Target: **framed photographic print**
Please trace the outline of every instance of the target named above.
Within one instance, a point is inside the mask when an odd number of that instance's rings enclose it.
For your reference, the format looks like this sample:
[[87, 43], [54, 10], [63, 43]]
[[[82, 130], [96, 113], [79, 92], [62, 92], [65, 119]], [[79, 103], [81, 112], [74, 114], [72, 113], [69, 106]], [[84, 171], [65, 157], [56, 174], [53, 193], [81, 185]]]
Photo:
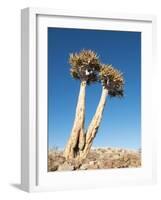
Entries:
[[21, 26], [22, 62], [21, 79], [22, 83], [21, 92], [22, 96], [21, 103], [22, 118], [21, 127], [22, 136], [21, 143], [21, 187], [27, 191], [50, 191], [68, 189], [105, 187], [113, 185], [129, 185], [154, 183], [156, 178], [155, 161], [155, 133], [153, 129], [154, 124], [152, 98], [149, 93], [152, 89], [152, 69], [154, 65], [155, 43], [155, 16], [149, 16], [130, 15], [101, 13], [75, 12], [47, 9], [27, 8], [22, 10]]

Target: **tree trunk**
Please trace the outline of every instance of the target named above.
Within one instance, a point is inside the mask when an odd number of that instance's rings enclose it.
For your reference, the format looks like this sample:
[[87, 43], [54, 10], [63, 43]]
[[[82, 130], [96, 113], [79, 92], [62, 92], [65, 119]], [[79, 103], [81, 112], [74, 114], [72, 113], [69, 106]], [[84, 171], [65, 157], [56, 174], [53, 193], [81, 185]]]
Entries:
[[71, 159], [75, 158], [84, 147], [85, 141], [84, 127], [85, 109], [85, 97], [86, 85], [86, 81], [82, 81], [80, 86], [80, 90], [78, 99], [76, 111], [75, 118], [73, 126], [70, 137], [65, 148], [64, 155], [66, 159]]
[[91, 147], [94, 139], [96, 135], [101, 122], [102, 117], [104, 108], [105, 107], [106, 99], [108, 94], [108, 90], [107, 89], [103, 87], [102, 92], [101, 98], [94, 116], [91, 122], [87, 131], [86, 137], [85, 146], [83, 150], [80, 154], [80, 155], [79, 159], [82, 160], [86, 158], [88, 153], [89, 153]]

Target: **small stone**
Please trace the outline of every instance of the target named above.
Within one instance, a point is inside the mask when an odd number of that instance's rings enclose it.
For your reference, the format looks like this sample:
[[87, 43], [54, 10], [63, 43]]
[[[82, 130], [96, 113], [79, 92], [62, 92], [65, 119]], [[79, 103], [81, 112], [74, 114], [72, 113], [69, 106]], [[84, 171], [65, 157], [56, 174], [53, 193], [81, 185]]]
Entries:
[[74, 160], [69, 160], [68, 163], [69, 165], [74, 166], [74, 167], [75, 171], [77, 168], [78, 170], [81, 165], [81, 163], [77, 160], [76, 160], [72, 159]]
[[88, 168], [88, 164], [83, 164], [80, 168], [80, 170], [87, 170]]
[[129, 160], [129, 157], [126, 155], [125, 154], [123, 158], [125, 162]]
[[120, 158], [120, 155], [116, 154], [113, 156], [114, 161], [115, 160], [116, 160]]
[[52, 166], [49, 171], [56, 171], [58, 168], [58, 166], [54, 165], [56, 166]]
[[65, 162], [65, 158], [63, 157], [59, 157], [58, 160], [59, 163], [62, 164]]
[[61, 171], [70, 171], [74, 170], [74, 166], [71, 165], [66, 162], [64, 163], [58, 167], [58, 170]]
[[88, 169], [98, 169], [100, 167], [96, 164], [94, 165], [90, 165], [89, 164]]
[[89, 165], [93, 165], [97, 162], [94, 161], [91, 161], [90, 160]]
[[50, 164], [49, 162], [48, 167], [49, 171], [56, 171], [58, 169], [59, 163], [54, 161], [50, 161]]

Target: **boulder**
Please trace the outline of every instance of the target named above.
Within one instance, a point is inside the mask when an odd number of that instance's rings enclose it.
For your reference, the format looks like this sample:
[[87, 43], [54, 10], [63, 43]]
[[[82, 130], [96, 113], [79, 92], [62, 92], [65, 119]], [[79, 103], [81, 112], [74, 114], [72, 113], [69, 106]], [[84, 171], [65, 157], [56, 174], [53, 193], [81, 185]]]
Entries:
[[66, 162], [61, 165], [59, 165], [58, 170], [59, 171], [70, 171], [74, 170], [74, 166], [70, 165], [70, 164]]
[[50, 171], [57, 171], [58, 167], [59, 166], [54, 165], [56, 166], [52, 166], [49, 170]]
[[83, 164], [80, 166], [80, 170], [87, 170], [88, 168], [88, 164]]

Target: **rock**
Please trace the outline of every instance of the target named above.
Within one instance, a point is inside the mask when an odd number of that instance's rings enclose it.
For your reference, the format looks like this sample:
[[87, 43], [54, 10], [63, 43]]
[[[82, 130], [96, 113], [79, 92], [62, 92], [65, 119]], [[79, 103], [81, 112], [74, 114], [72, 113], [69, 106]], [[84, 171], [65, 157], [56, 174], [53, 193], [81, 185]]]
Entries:
[[129, 164], [124, 162], [123, 164], [122, 162], [122, 166], [121, 164], [122, 168], [127, 168]]
[[115, 168], [121, 168], [121, 164], [123, 164], [118, 160], [116, 160], [116, 161], [112, 163], [112, 167]]
[[112, 168], [113, 164], [113, 161], [111, 160], [105, 162], [105, 167], [108, 168]]
[[89, 165], [93, 165], [97, 163], [95, 161], [91, 161], [90, 160]]
[[81, 170], [94, 169], [98, 169], [99, 167], [97, 163], [98, 162], [92, 161], [88, 162], [90, 163], [84, 164], [80, 167]]
[[102, 154], [100, 154], [99, 160], [108, 160], [112, 157], [112, 153], [106, 152]]
[[137, 155], [133, 153], [127, 155], [130, 157], [128, 158], [133, 159], [137, 159]]
[[99, 161], [98, 163], [98, 167], [101, 169], [105, 169], [112, 168], [113, 162], [112, 160], [108, 160], [106, 161]]
[[59, 163], [60, 162], [50, 161], [50, 164], [48, 165], [50, 170], [52, 171], [56, 171], [58, 169]]
[[99, 161], [98, 164], [99, 169], [103, 169], [105, 166], [104, 165], [104, 161]]
[[62, 164], [65, 162], [65, 158], [63, 157], [59, 157], [58, 160], [59, 163]]
[[80, 170], [87, 170], [88, 168], [88, 164], [83, 164], [82, 166], [81, 164]]
[[58, 166], [54, 165], [56, 166], [52, 166], [49, 171], [56, 171], [58, 168]]
[[98, 169], [100, 167], [96, 164], [92, 165], [90, 165], [89, 164], [88, 169]]
[[94, 151], [93, 151], [88, 154], [86, 159], [92, 160], [96, 160], [99, 159], [99, 155], [100, 156], [98, 152]]
[[69, 160], [68, 163], [69, 165], [74, 166], [74, 168], [75, 170], [80, 168], [81, 164], [78, 160], [76, 160], [72, 159], [74, 160]]
[[102, 154], [107, 152], [107, 150], [105, 149], [100, 149], [100, 148], [96, 150], [97, 153]]
[[119, 154], [114, 154], [116, 155], [113, 155], [112, 159], [113, 157], [113, 160], [116, 160], [120, 158]]
[[61, 165], [59, 165], [58, 170], [59, 171], [70, 171], [74, 170], [74, 166], [71, 165], [66, 162]]
[[90, 162], [91, 160], [88, 158], [87, 158], [83, 160], [81, 164], [86, 164]]
[[124, 155], [123, 158], [123, 159], [125, 162], [129, 160], [129, 159], [128, 155]]

